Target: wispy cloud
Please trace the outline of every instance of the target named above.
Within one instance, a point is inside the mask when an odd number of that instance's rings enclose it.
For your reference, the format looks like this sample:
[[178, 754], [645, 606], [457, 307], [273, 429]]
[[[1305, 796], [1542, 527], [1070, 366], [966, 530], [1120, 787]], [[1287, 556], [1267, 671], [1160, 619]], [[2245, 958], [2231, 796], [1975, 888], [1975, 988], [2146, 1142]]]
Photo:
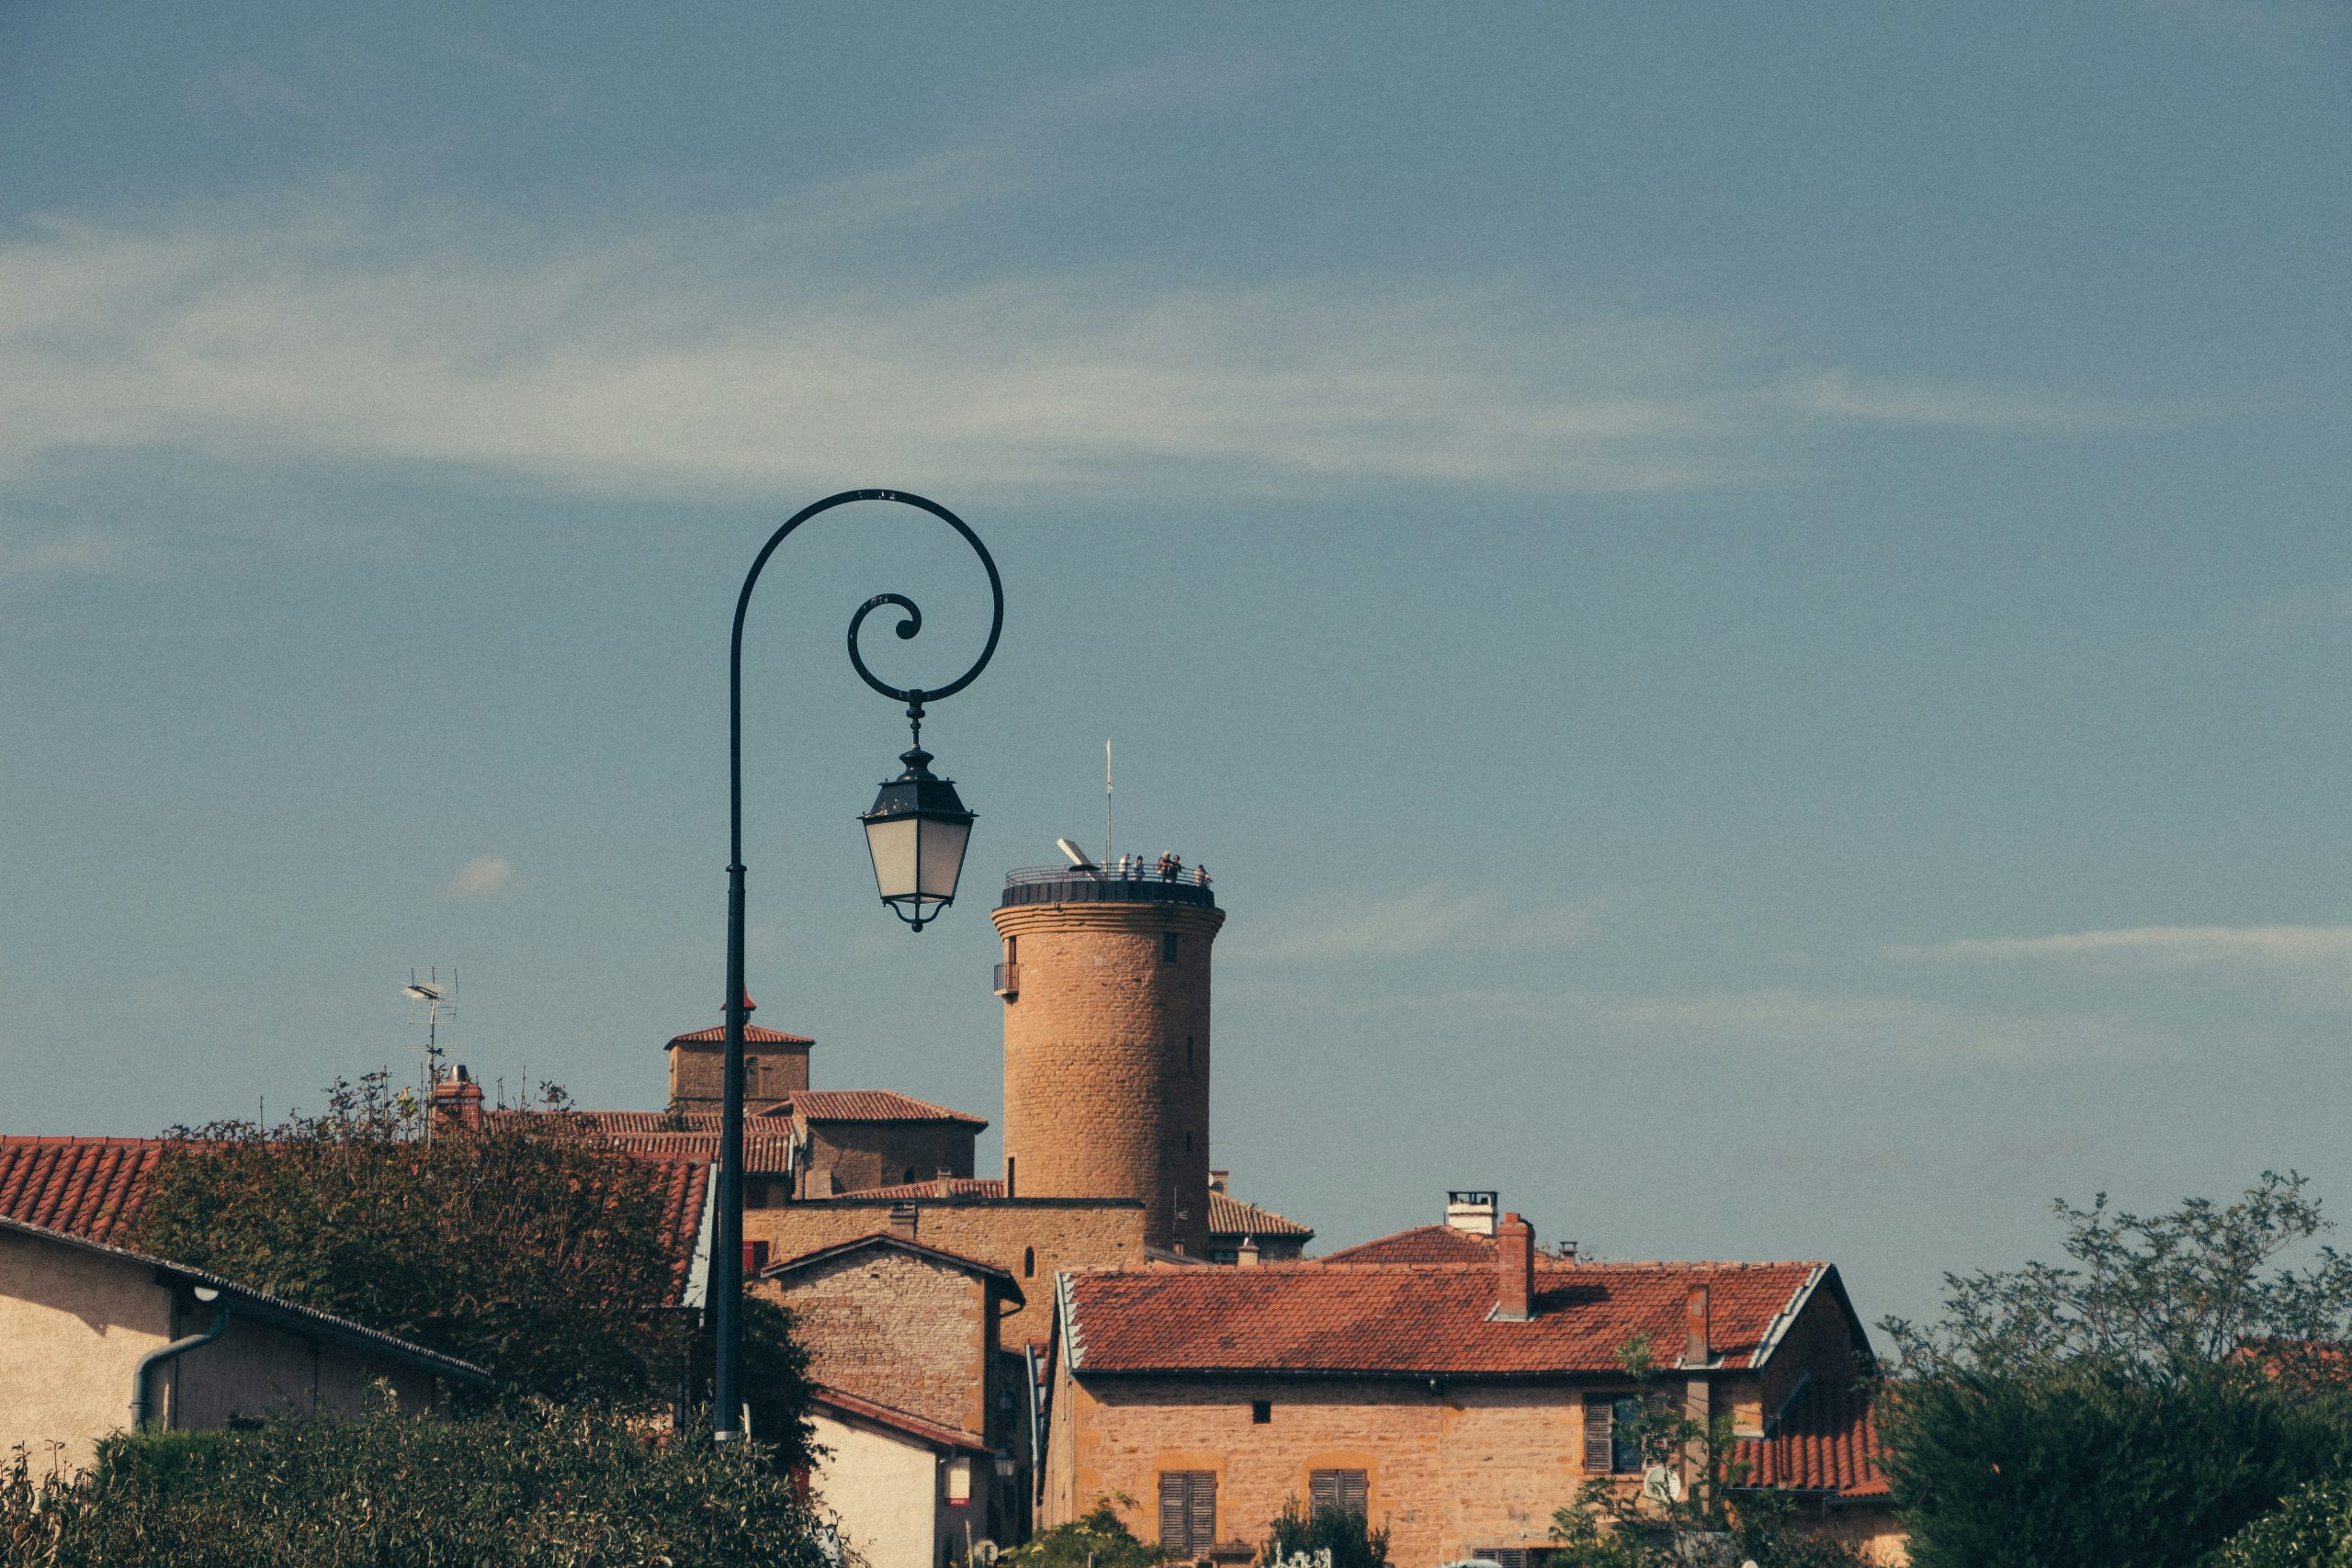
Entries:
[[2232, 964], [2274, 969], [2314, 970], [2352, 976], [2352, 926], [2166, 926], [2091, 931], [2030, 937], [1971, 938], [1929, 944], [1896, 944], [1885, 950], [1894, 957], [1918, 960], [2124, 960], [2174, 966]]
[[1621, 998], [1596, 1002], [1594, 1012], [1609, 1023], [1677, 1036], [1690, 1043], [1732, 1047], [1770, 1043], [1777, 1049], [1799, 1047], [1877, 1058], [2037, 1064], [2118, 1055], [2128, 1048], [2141, 1057], [2164, 1049], [2150, 1034], [2108, 1014], [2081, 1012], [2030, 1014], [1980, 1012], [1904, 998], [1818, 994], [1780, 988]]
[[505, 889], [513, 883], [515, 869], [507, 859], [496, 855], [481, 855], [469, 860], [458, 868], [444, 890], [448, 896], [458, 897], [477, 897], [489, 896]]
[[1462, 894], [1434, 885], [1416, 891], [1351, 903], [1346, 914], [1334, 918], [1273, 916], [1275, 926], [1289, 926], [1260, 948], [1257, 955], [1274, 962], [1405, 957], [1476, 947], [1492, 949], [1566, 945], [1589, 935], [1598, 913], [1596, 906], [1523, 908], [1493, 892]]
[[20, 541], [0, 529], [0, 579], [34, 578], [79, 573], [106, 573], [121, 570], [131, 561], [129, 543], [119, 536], [91, 529], [78, 527]]
[[1830, 369], [1795, 378], [1782, 390], [1791, 407], [1840, 421], [1925, 426], [2001, 434], [2082, 434], [2127, 430], [2165, 429], [2214, 417], [2215, 409], [2186, 400], [2122, 400], [1988, 382], [1867, 376], [1847, 369]]

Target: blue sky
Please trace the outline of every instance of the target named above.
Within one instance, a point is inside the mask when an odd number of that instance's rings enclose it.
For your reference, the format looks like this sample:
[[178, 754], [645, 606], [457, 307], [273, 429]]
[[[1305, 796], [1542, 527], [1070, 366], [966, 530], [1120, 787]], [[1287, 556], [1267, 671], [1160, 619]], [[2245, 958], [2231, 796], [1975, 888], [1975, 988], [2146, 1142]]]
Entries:
[[913, 488], [961, 512], [996, 549], [1010, 598], [999, 659], [925, 733], [980, 817], [963, 905], [915, 939], [876, 906], [854, 822], [904, 734], [840, 657], [847, 615], [870, 592], [910, 592], [930, 625], [875, 658], [907, 684], [963, 668], [984, 624], [978, 576], [944, 532], [854, 508], [796, 537], [761, 591], [748, 675], [752, 985], [764, 1021], [816, 1034], [821, 1084], [891, 1086], [995, 1117], [1001, 1106], [989, 895], [1000, 872], [1101, 835], [1101, 745], [1117, 739], [1122, 848], [1206, 862], [1232, 914], [1219, 946], [1214, 1153], [1240, 1190], [1345, 1242], [1438, 1216], [1448, 1186], [1496, 1186], [1540, 1231], [1609, 1256], [1828, 1257], [1868, 1314], [1931, 1310], [1939, 1274], [2049, 1250], [2043, 1201], [2103, 1189], [2144, 1208], [2294, 1166], [2352, 1205], [2346, 677], [2352, 671], [2347, 14], [2291, 0], [2138, 0], [2084, 6], [1286, 7], [12, 6], [0, 26], [0, 979], [8, 996], [0, 1130], [128, 1134], [307, 1100], [333, 1076], [417, 1060], [399, 987], [413, 964], [459, 966], [458, 1054], [487, 1079], [557, 1078], [590, 1104], [658, 1104], [663, 1038], [717, 1020], [723, 924], [724, 636], [741, 570], [784, 514], [840, 488]]

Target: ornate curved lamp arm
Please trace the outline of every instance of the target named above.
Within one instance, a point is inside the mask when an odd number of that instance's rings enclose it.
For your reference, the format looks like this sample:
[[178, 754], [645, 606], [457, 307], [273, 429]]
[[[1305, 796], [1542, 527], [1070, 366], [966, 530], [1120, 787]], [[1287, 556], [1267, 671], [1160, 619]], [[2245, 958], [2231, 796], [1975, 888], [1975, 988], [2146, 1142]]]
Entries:
[[859, 501], [896, 502], [929, 513], [949, 525], [976, 553], [987, 574], [992, 599], [992, 618], [986, 644], [976, 661], [956, 680], [935, 689], [895, 688], [876, 678], [861, 657], [858, 634], [868, 615], [886, 604], [905, 612], [894, 629], [900, 639], [910, 639], [922, 630], [922, 611], [910, 598], [895, 593], [876, 594], [857, 609], [849, 625], [846, 649], [858, 677], [877, 693], [906, 703], [919, 753], [923, 704], [960, 692], [985, 669], [997, 647], [1003, 618], [1002, 585], [994, 561], [981, 541], [963, 521], [940, 504], [906, 491], [863, 490], [834, 494], [806, 507], [781, 525], [757, 552], [739, 593], [730, 637], [729, 697], [729, 925], [719, 1190], [707, 1288], [716, 1344], [713, 1416], [715, 1440], [729, 1441], [739, 1436], [741, 1266], [743, 1049], [749, 1003], [744, 973], [745, 870], [742, 861], [741, 661], [743, 630], [751, 596], [771, 556], [802, 524], [833, 508]]

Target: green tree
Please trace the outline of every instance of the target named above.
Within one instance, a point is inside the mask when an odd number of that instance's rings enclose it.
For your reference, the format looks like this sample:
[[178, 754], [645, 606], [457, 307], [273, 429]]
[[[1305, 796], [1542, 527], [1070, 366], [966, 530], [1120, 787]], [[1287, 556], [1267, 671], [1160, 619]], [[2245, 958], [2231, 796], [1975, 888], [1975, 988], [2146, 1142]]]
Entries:
[[1260, 1568], [1280, 1568], [1295, 1556], [1329, 1551], [1329, 1568], [1390, 1568], [1388, 1530], [1372, 1529], [1364, 1512], [1326, 1504], [1308, 1511], [1293, 1496], [1271, 1525], [1270, 1535], [1257, 1560]]
[[455, 1420], [423, 1420], [388, 1407], [349, 1420], [270, 1420], [251, 1430], [110, 1438], [88, 1472], [35, 1482], [22, 1449], [0, 1471], [0, 1562], [27, 1568], [632, 1568], [723, 1563], [749, 1568], [820, 1568], [822, 1529], [794, 1483], [748, 1445], [719, 1446], [695, 1433], [653, 1437], [614, 1412], [524, 1399]]
[[2230, 1204], [2193, 1198], [2171, 1213], [2144, 1216], [2111, 1210], [2103, 1193], [2086, 1209], [2057, 1201], [2065, 1262], [1947, 1278], [1944, 1320], [1926, 1328], [1894, 1318], [1882, 1324], [1900, 1352], [1901, 1380], [1880, 1409], [1883, 1459], [1918, 1568], [2068, 1568], [2085, 1562], [2150, 1568], [2195, 1563], [2296, 1487], [2339, 1472], [2352, 1443], [2352, 1406], [2333, 1358], [2352, 1316], [2352, 1263], [2320, 1240], [2331, 1228], [2301, 1175], [2269, 1173]]
[[1684, 1410], [1676, 1381], [1662, 1378], [1646, 1337], [1637, 1337], [1622, 1350], [1621, 1362], [1641, 1391], [1632, 1417], [1614, 1435], [1640, 1454], [1644, 1483], [1631, 1487], [1609, 1477], [1595, 1477], [1579, 1487], [1576, 1500], [1554, 1513], [1555, 1568], [1686, 1568], [1693, 1562], [1755, 1563], [1763, 1568], [1858, 1568], [1865, 1560], [1850, 1546], [1803, 1528], [1793, 1499], [1776, 1492], [1747, 1488], [1750, 1476], [1727, 1415], [1701, 1419]]
[[[2352, 1260], [2318, 1239], [2334, 1230], [2301, 1174], [2267, 1172], [2235, 1201], [2226, 1204], [2194, 1197], [2171, 1213], [2149, 1216], [2111, 1210], [2103, 1191], [2085, 1209], [2056, 1199], [2052, 1206], [2065, 1230], [2063, 1265], [2031, 1261], [2016, 1270], [1946, 1276], [1943, 1322], [1924, 1328], [1898, 1316], [1882, 1320], [1907, 1374], [1918, 1377], [1962, 1369], [2023, 1375], [2118, 1363], [2164, 1376], [2219, 1364], [2251, 1344], [2268, 1344], [2290, 1360], [2302, 1348], [2342, 1342], [2352, 1321]], [[2280, 1260], [2301, 1252], [2301, 1265]]]
[[[640, 1412], [708, 1397], [708, 1336], [694, 1314], [673, 1309], [675, 1253], [665, 1213], [671, 1171], [618, 1151], [583, 1118], [567, 1113], [561, 1089], [542, 1086], [550, 1111], [526, 1117], [491, 1117], [481, 1129], [432, 1128], [423, 1109], [376, 1074], [329, 1089], [326, 1111], [267, 1125], [239, 1120], [174, 1131], [131, 1245], [484, 1365], [508, 1391]], [[780, 1308], [754, 1301], [745, 1313], [748, 1382], [757, 1429], [786, 1467], [807, 1462], [805, 1359]]]

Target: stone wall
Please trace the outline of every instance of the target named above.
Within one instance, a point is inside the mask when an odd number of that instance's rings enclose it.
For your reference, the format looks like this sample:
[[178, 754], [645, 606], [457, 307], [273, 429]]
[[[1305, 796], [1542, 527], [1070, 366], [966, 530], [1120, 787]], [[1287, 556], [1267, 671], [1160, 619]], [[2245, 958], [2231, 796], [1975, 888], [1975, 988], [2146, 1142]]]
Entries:
[[1004, 1004], [1005, 1103], [1003, 1132], [1008, 1179], [1016, 1197], [1126, 1196], [1145, 1201], [1148, 1244], [1200, 1257], [1206, 1254], [1209, 1134], [1211, 951], [1224, 912], [1197, 906], [1142, 902], [1035, 905], [998, 908], [992, 917], [1001, 933], [1017, 947], [1021, 989]]
[[760, 1292], [780, 1297], [796, 1315], [796, 1337], [809, 1350], [811, 1377], [820, 1382], [947, 1427], [989, 1438], [994, 1338], [983, 1280], [950, 1265], [888, 1247], [874, 1247], [758, 1284]]
[[[810, 1088], [808, 1044], [746, 1043], [746, 1111], [752, 1114], [775, 1105], [785, 1095]], [[716, 1112], [722, 1109], [724, 1045], [722, 1042], [696, 1042], [669, 1045], [669, 1099], [673, 1109]]]
[[1061, 1269], [1092, 1267], [1135, 1267], [1144, 1263], [1144, 1211], [1134, 1199], [968, 1199], [922, 1201], [910, 1205], [853, 1197], [808, 1201], [745, 1213], [744, 1239], [767, 1243], [772, 1263], [863, 1235], [890, 1231], [893, 1209], [911, 1207], [915, 1215], [915, 1240], [1003, 1269], [1017, 1280], [1027, 1303], [1001, 1325], [1001, 1342], [1012, 1348], [1049, 1337], [1054, 1275]]
[[803, 1190], [805, 1195], [824, 1196], [933, 1179], [943, 1170], [955, 1177], [973, 1176], [976, 1130], [970, 1123], [945, 1122], [819, 1121], [809, 1122], [808, 1168]]

